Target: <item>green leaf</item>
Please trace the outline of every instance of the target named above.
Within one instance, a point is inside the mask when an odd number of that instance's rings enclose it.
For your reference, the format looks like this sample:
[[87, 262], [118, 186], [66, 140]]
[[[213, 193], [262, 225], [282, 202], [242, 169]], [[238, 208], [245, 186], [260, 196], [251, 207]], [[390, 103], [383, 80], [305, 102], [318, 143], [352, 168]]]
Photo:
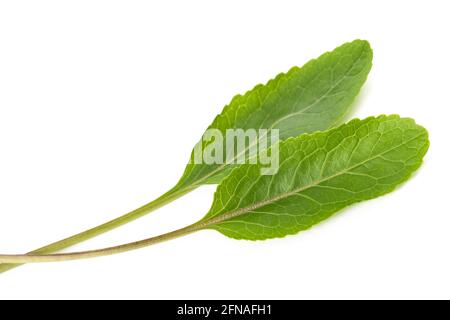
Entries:
[[407, 180], [420, 165], [429, 145], [427, 131], [411, 119], [394, 116], [381, 116], [377, 118], [357, 119], [332, 130], [304, 135], [281, 142], [279, 146], [280, 166], [278, 173], [272, 176], [260, 176], [259, 165], [244, 165], [235, 170], [218, 186], [211, 209], [201, 222], [205, 227], [217, 230], [227, 236], [238, 239], [258, 240], [285, 236], [307, 229], [325, 219], [345, 207], [357, 202], [374, 198], [392, 191], [401, 183]]
[[[217, 129], [224, 134], [227, 129], [237, 128], [242, 129], [279, 129], [280, 139], [284, 139], [304, 133], [327, 129], [339, 123], [348, 112], [354, 99], [365, 81], [372, 65], [372, 51], [368, 42], [361, 40], [356, 40], [345, 44], [307, 63], [301, 68], [295, 67], [286, 73], [281, 74], [264, 85], [259, 85], [245, 94], [235, 96], [232, 100], [215, 119], [208, 129]], [[190, 162], [187, 166], [177, 188], [197, 186], [203, 184], [220, 182], [236, 165], [228, 164], [194, 164], [196, 153], [201, 153], [210, 142], [201, 139], [192, 152]], [[250, 140], [248, 146], [257, 142]], [[202, 147], [198, 148], [199, 143]]]

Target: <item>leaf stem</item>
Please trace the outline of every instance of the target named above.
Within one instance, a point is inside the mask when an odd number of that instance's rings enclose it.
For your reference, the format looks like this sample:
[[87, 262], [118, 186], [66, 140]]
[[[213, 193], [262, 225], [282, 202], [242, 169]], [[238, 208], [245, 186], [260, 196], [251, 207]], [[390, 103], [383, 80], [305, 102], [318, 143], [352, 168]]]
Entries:
[[[137, 219], [171, 202], [177, 199], [187, 193], [195, 189], [195, 187], [179, 189], [175, 187], [155, 200], [128, 213], [117, 218], [90, 229], [40, 248], [27, 253], [27, 255], [40, 254], [48, 254], [53, 253], [90, 239], [114, 229]], [[0, 263], [0, 274], [21, 265], [22, 262], [18, 261], [15, 263]], [[4, 262], [2, 259], [0, 262]]]
[[53, 262], [57, 262], [91, 258], [116, 254], [138, 249], [184, 236], [195, 232], [204, 229], [207, 225], [203, 223], [195, 223], [186, 227], [170, 232], [157, 236], [138, 241], [117, 246], [94, 250], [71, 253], [49, 254], [36, 254], [14, 255], [0, 255], [0, 262], [4, 262], [16, 264], [25, 263]]

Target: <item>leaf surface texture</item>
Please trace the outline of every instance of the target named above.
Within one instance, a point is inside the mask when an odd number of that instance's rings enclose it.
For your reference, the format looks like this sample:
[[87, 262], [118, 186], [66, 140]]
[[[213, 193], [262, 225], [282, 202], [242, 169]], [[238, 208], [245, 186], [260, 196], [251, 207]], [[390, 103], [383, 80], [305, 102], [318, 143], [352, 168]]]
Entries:
[[[372, 66], [372, 51], [368, 42], [363, 40], [356, 40], [345, 44], [307, 63], [301, 68], [295, 67], [271, 80], [266, 85], [258, 85], [243, 95], [237, 95], [232, 100], [215, 119], [209, 128], [219, 129], [223, 134], [228, 129], [279, 129], [280, 139], [284, 139], [305, 133], [328, 129], [341, 121], [348, 112], [354, 99], [363, 85]], [[218, 183], [237, 165], [229, 164], [194, 164], [196, 148], [193, 149], [190, 161], [177, 187], [196, 186], [208, 183]], [[210, 142], [201, 140], [202, 150]], [[250, 145], [258, 141], [249, 141]]]
[[396, 186], [407, 180], [420, 165], [429, 145], [427, 131], [409, 118], [401, 118], [395, 115], [368, 118], [364, 120], [355, 119], [346, 124], [328, 131], [304, 135], [281, 142], [279, 146], [280, 166], [278, 173], [272, 176], [260, 176], [259, 165], [243, 165], [235, 170], [218, 186], [211, 209], [201, 222], [208, 228], [212, 228], [230, 237], [238, 239], [259, 240], [285, 236], [307, 229], [325, 219], [345, 207], [358, 202], [378, 197], [394, 190]]

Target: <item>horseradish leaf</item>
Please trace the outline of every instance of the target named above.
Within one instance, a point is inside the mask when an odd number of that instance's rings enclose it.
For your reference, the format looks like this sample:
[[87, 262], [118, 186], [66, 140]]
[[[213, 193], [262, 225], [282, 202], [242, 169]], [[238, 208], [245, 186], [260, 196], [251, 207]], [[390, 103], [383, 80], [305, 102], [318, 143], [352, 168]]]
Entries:
[[353, 120], [349, 123], [328, 131], [304, 135], [281, 142], [279, 146], [280, 166], [279, 171], [273, 176], [260, 175], [258, 165], [244, 165], [235, 170], [218, 186], [211, 209], [201, 222], [205, 227], [217, 230], [227, 236], [238, 239], [258, 240], [285, 236], [307, 229], [325, 219], [345, 207], [357, 202], [374, 198], [392, 191], [401, 183], [407, 180], [420, 165], [429, 145], [427, 131], [411, 119], [394, 116], [382, 116], [363, 120]]
[[[348, 112], [353, 101], [366, 79], [372, 64], [372, 51], [368, 42], [361, 40], [356, 40], [345, 44], [307, 63], [301, 68], [295, 67], [286, 73], [282, 73], [265, 85], [258, 85], [243, 95], [237, 95], [232, 100], [215, 119], [208, 129], [218, 129], [224, 136], [227, 129], [279, 129], [279, 139], [284, 139], [304, 133], [327, 129], [339, 123]], [[228, 174], [235, 159], [229, 159], [228, 163], [208, 164], [196, 163], [195, 159], [200, 159], [204, 157], [203, 153], [207, 145], [214, 142], [201, 139], [192, 152], [190, 161], [177, 187], [196, 186], [207, 183], [217, 183]], [[249, 139], [248, 145], [252, 145], [258, 142], [257, 138]]]

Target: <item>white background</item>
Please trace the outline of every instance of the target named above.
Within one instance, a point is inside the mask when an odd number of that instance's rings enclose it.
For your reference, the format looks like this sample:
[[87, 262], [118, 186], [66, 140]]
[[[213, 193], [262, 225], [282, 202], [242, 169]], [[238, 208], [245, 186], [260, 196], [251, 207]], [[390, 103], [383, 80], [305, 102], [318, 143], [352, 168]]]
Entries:
[[[234, 241], [214, 231], [203, 231], [187, 237], [133, 252], [104, 258], [64, 263], [31, 265], [0, 275], [0, 298], [232, 298], [267, 299], [290, 298], [450, 298], [450, 221], [448, 175], [450, 114], [449, 91], [450, 52], [449, 39], [450, 26], [448, 1], [187, 1], [0, 1], [0, 253], [14, 253], [27, 251], [108, 220], [146, 203], [171, 187], [182, 173], [192, 147], [214, 117], [233, 96], [246, 90], [343, 43], [358, 38], [369, 40], [374, 50], [374, 66], [353, 113], [358, 117], [394, 113], [414, 118], [429, 130], [431, 145], [424, 166], [407, 184], [388, 196], [354, 206], [311, 230], [288, 238], [258, 242]], [[210, 206], [214, 187], [209, 185], [142, 219], [74, 249], [96, 248], [144, 238], [187, 225], [203, 216]]]

